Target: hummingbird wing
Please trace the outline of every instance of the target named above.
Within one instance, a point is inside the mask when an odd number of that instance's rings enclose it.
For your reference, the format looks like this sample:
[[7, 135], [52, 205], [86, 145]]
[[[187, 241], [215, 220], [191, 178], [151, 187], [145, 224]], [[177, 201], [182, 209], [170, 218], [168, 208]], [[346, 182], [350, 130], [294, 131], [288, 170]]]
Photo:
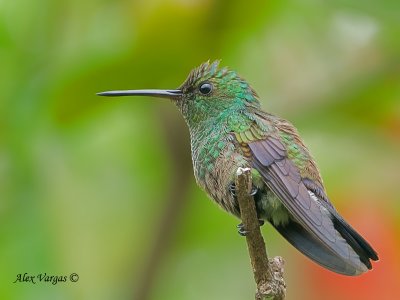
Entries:
[[[377, 258], [376, 253], [362, 237], [344, 221], [331, 204], [326, 196], [317, 170], [310, 173], [318, 174], [317, 178], [304, 178], [301, 174], [300, 169], [289, 156], [285, 146], [278, 134], [270, 135], [264, 134], [264, 137], [260, 138], [260, 131], [256, 137], [254, 127], [247, 131], [236, 135], [240, 142], [245, 142], [251, 150], [253, 167], [257, 169], [269, 189], [274, 192], [295, 220], [285, 226], [275, 226], [286, 239], [307, 256], [323, 266], [335, 272], [348, 275], [355, 275], [360, 274], [371, 268], [370, 257]], [[307, 149], [303, 150], [308, 153]]]

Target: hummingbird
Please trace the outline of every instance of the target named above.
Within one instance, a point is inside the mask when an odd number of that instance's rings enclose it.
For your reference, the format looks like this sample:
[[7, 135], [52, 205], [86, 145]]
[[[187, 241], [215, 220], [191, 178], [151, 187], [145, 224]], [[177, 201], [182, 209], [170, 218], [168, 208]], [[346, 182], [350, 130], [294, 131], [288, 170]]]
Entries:
[[[141, 90], [122, 90], [97, 93], [101, 96], [149, 96], [170, 99], [178, 108], [186, 122], [190, 133], [192, 159], [196, 183], [223, 209], [240, 219], [240, 211], [235, 192], [235, 177], [238, 167], [251, 168], [253, 187], [251, 193], [254, 198], [257, 213], [261, 226], [266, 220], [291, 244], [306, 256], [326, 269], [343, 275], [354, 276], [364, 273], [372, 268], [371, 260], [378, 260], [377, 252], [370, 245], [337, 211], [328, 198], [318, 167], [295, 127], [289, 121], [262, 110], [257, 92], [237, 72], [226, 67], [219, 67], [219, 59], [211, 63], [207, 61], [191, 71], [182, 85], [178, 89], [166, 90], [149, 89]], [[239, 224], [239, 233], [246, 234], [245, 228]]]

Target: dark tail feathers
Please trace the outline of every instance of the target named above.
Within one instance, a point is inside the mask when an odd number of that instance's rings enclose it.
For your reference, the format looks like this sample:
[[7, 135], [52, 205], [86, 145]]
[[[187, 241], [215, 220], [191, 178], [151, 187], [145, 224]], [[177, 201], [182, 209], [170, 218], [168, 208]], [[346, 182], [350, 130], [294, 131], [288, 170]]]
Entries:
[[[324, 267], [334, 272], [345, 275], [352, 276], [358, 275], [365, 271], [358, 270], [354, 265], [347, 262], [335, 253], [329, 250], [299, 224], [290, 220], [290, 223], [283, 226], [274, 226], [291, 244], [305, 255]], [[369, 244], [348, 224], [344, 220], [340, 218], [333, 217], [333, 223], [335, 228], [360, 257], [360, 261], [369, 269], [372, 268], [370, 260], [378, 260], [377, 254]]]
[[371, 264], [370, 259], [376, 261], [379, 259], [376, 252], [365, 239], [352, 228], [344, 219], [339, 216], [333, 218], [333, 223], [335, 228], [359, 256], [361, 261], [366, 265], [368, 269], [373, 269]]

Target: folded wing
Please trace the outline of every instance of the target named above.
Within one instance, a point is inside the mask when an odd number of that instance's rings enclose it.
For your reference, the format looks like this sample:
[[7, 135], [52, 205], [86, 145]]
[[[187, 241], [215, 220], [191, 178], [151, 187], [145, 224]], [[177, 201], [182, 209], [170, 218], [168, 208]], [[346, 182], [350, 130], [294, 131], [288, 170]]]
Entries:
[[370, 247], [358, 234], [354, 237], [350, 236], [356, 242], [351, 246], [339, 230], [337, 215], [341, 218], [327, 199], [322, 190], [314, 191], [308, 188], [310, 179], [305, 182], [300, 173], [298, 168], [288, 156], [284, 146], [279, 138], [271, 136], [248, 143], [252, 153], [252, 165], [258, 170], [269, 189], [273, 191], [290, 213], [294, 220], [285, 227], [277, 228], [294, 246], [318, 263], [338, 273], [349, 275], [356, 275], [367, 271], [371, 266], [368, 258], [363, 257], [362, 252], [353, 250], [353, 245], [358, 245], [356, 238], [360, 238]]

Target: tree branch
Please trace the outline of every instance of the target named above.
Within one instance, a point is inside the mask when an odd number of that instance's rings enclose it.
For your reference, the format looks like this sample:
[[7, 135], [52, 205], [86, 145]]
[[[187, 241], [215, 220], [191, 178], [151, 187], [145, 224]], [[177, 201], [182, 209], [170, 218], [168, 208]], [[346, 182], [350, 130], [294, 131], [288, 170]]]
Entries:
[[281, 300], [285, 299], [286, 289], [286, 285], [283, 278], [283, 269], [284, 261], [282, 257], [276, 257], [272, 259], [268, 259], [264, 241], [261, 233], [254, 200], [250, 194], [252, 186], [251, 168], [238, 168], [236, 176], [236, 193], [240, 209], [242, 222], [247, 233], [246, 238], [255, 281], [257, 286], [257, 290], [255, 296], [255, 300]]

